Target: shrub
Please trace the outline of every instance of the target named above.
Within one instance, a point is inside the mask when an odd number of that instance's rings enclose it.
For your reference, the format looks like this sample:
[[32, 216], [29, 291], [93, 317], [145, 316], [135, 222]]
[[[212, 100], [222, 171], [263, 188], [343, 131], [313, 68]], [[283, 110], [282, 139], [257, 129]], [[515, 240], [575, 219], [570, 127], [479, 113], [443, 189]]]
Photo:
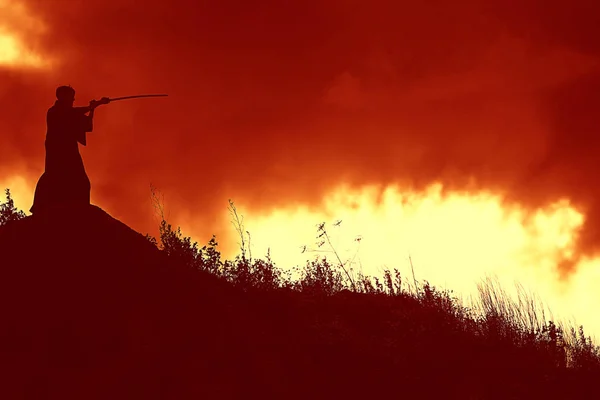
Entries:
[[0, 203], [0, 226], [3, 226], [11, 222], [23, 219], [27, 216], [23, 211], [19, 210], [15, 207], [14, 202], [12, 198], [10, 193], [10, 189], [6, 188], [5, 191], [6, 200], [4, 203]]

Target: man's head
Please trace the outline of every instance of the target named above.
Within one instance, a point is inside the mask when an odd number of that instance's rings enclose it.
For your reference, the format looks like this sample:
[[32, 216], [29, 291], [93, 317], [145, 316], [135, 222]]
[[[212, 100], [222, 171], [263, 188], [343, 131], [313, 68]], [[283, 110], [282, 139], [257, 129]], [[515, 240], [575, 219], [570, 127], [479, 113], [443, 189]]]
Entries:
[[61, 86], [56, 89], [56, 96], [59, 102], [63, 104], [73, 106], [75, 98], [75, 90], [70, 86]]

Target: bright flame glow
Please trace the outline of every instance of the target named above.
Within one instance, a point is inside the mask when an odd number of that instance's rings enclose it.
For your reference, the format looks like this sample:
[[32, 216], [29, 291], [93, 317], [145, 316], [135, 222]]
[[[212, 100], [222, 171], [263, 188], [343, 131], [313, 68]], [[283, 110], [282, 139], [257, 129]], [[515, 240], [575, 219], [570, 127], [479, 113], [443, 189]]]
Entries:
[[34, 191], [36, 182], [30, 182], [21, 176], [15, 175], [5, 180], [0, 181], [0, 202], [3, 203], [6, 201], [5, 194], [5, 189], [10, 189], [11, 197], [14, 201], [15, 206], [20, 210], [25, 211], [29, 216], [29, 211], [28, 211], [32, 204]]
[[[278, 266], [286, 269], [323, 255], [335, 262], [335, 255], [316, 247], [316, 225], [325, 222], [333, 244], [344, 262], [348, 261], [355, 271], [381, 277], [383, 269], [399, 269], [405, 280], [413, 280], [408, 258], [410, 254], [417, 280], [427, 280], [438, 287], [450, 289], [465, 299], [476, 293], [476, 284], [487, 275], [496, 275], [506, 291], [515, 294], [514, 283], [518, 282], [541, 299], [559, 321], [583, 324], [588, 334], [600, 339], [600, 323], [595, 310], [600, 301], [600, 259], [581, 259], [577, 266], [577, 271], [568, 282], [560, 282], [556, 267], [557, 262], [572, 257], [578, 230], [585, 217], [564, 199], [528, 215], [520, 207], [503, 205], [501, 196], [490, 193], [442, 193], [443, 186], [436, 183], [423, 192], [408, 191], [392, 186], [383, 189], [372, 185], [355, 191], [341, 185], [324, 198], [320, 212], [311, 212], [305, 206], [294, 209], [277, 209], [265, 214], [244, 210], [243, 201], [235, 204], [239, 214], [243, 215], [245, 228], [251, 233], [252, 257], [261, 259], [270, 247], [271, 257]], [[10, 188], [17, 208], [27, 211], [33, 199], [35, 184], [16, 175], [0, 184], [0, 188]], [[222, 216], [223, 225], [230, 226], [231, 216], [225, 211]], [[188, 236], [195, 227], [177, 223]], [[343, 220], [337, 228], [332, 224], [337, 220]], [[228, 259], [235, 257], [235, 253], [223, 255]], [[308, 251], [301, 253], [305, 245]]]
[[33, 16], [24, 3], [16, 0], [0, 0], [0, 66], [7, 67], [30, 68], [39, 68], [46, 67], [50, 64], [50, 60], [46, 57], [42, 57], [34, 48], [35, 38], [42, 34], [46, 31], [46, 26], [41, 20]]
[[0, 33], [0, 65], [12, 65], [31, 66], [38, 67], [43, 65], [41, 58], [37, 55], [25, 51], [21, 42], [15, 37], [5, 33]]
[[[316, 247], [317, 224], [325, 222], [333, 244], [344, 262], [348, 262], [354, 271], [381, 277], [384, 269], [399, 269], [406, 280], [412, 280], [409, 255], [418, 281], [426, 280], [438, 287], [450, 289], [465, 299], [476, 294], [476, 284], [488, 275], [496, 276], [508, 293], [516, 294], [515, 282], [538, 296], [552, 312], [556, 320], [583, 324], [588, 334], [600, 336], [600, 324], [591, 305], [600, 302], [600, 295], [593, 287], [600, 285], [600, 260], [580, 260], [576, 276], [569, 282], [560, 281], [556, 266], [559, 261], [572, 259], [578, 231], [585, 217], [565, 199], [559, 199], [553, 204], [529, 214], [519, 207], [503, 205], [501, 196], [491, 193], [444, 193], [442, 184], [433, 184], [424, 192], [403, 191], [395, 185], [382, 189], [373, 186], [354, 191], [342, 185], [323, 200], [321, 212], [311, 212], [306, 208], [272, 210], [262, 215], [243, 209], [243, 204], [236, 204], [239, 213], [244, 215], [245, 229], [251, 232], [252, 257], [263, 258], [269, 248], [272, 259], [281, 269], [305, 264], [307, 260], [326, 255], [329, 260], [335, 261], [335, 256], [327, 245], [320, 248]], [[339, 226], [334, 226], [335, 220], [343, 220]], [[309, 252], [301, 253], [305, 245]]]

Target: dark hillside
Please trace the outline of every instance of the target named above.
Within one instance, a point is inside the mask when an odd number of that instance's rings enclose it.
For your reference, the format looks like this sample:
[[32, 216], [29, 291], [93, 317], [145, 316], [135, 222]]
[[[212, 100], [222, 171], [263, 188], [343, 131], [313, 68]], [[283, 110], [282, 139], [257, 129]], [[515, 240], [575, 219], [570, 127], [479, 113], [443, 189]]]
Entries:
[[50, 218], [27, 217], [0, 227], [0, 298], [2, 321], [0, 344], [2, 370], [1, 399], [171, 399], [226, 398], [360, 398], [384, 395], [388, 398], [573, 398], [577, 395], [588, 397], [597, 389], [598, 359], [567, 368], [564, 347], [538, 338], [526, 346], [517, 346], [506, 332], [468, 319], [429, 286], [420, 296], [406, 294], [358, 293], [345, 290], [329, 295], [306, 285], [266, 289], [251, 285], [245, 287], [181, 261], [181, 257], [158, 248], [144, 237], [95, 206]]
[[[16, 390], [24, 390], [34, 398], [47, 398], [49, 392], [59, 398], [113, 398], [118, 394], [124, 398], [178, 398], [182, 380], [189, 381], [184, 390], [191, 390], [190, 382], [197, 382], [195, 391], [211, 390], [211, 384], [224, 392], [235, 391], [236, 387], [227, 383], [248, 358], [240, 354], [233, 359], [226, 358], [240, 341], [231, 341], [231, 335], [239, 336], [241, 320], [233, 318], [232, 308], [244, 316], [244, 304], [233, 289], [211, 276], [170, 265], [164, 254], [143, 237], [96, 207], [59, 220], [38, 221], [33, 216], [0, 228], [0, 251], [2, 258], [1, 296], [6, 325], [2, 342], [3, 360], [11, 376], [8, 382]], [[228, 365], [231, 376], [220, 374], [220, 365]]]

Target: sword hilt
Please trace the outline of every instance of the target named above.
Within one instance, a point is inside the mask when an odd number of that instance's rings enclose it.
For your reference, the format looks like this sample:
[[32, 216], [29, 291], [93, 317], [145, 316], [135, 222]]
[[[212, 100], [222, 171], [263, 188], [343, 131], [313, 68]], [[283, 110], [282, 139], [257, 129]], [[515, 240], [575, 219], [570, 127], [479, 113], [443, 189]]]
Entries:
[[93, 109], [100, 105], [107, 104], [112, 100], [107, 97], [104, 97], [99, 100], [95, 100], [90, 101], [90, 107]]

